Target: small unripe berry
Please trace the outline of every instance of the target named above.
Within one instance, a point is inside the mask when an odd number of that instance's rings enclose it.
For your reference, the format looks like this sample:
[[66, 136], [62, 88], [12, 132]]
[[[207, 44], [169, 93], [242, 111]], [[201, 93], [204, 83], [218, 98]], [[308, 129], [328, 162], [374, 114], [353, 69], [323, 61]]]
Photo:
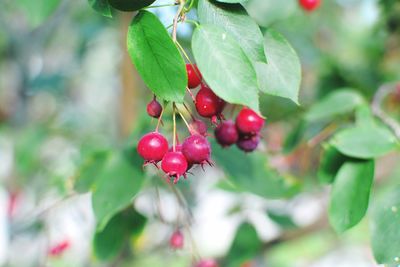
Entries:
[[171, 248], [174, 249], [182, 249], [184, 245], [184, 236], [181, 231], [177, 230], [171, 235], [171, 237], [169, 243]]
[[169, 176], [171, 177], [175, 177], [174, 182], [176, 184], [179, 180], [180, 176], [185, 176], [186, 171], [188, 167], [188, 163], [184, 155], [180, 152], [167, 152], [164, 156], [161, 163], [161, 167], [164, 172]]
[[312, 11], [319, 7], [321, 0], [299, 0], [299, 3], [302, 8], [307, 11]]
[[206, 123], [200, 120], [195, 119], [190, 125], [190, 126], [194, 132], [198, 134], [203, 136], [207, 136], [207, 128], [208, 128]]
[[238, 148], [245, 152], [251, 152], [255, 150], [257, 148], [260, 141], [260, 136], [258, 135], [254, 135], [250, 136], [240, 136], [239, 139], [236, 144]]
[[213, 259], [203, 259], [205, 260], [201, 260], [194, 266], [197, 267], [219, 267], [218, 263]]
[[227, 120], [222, 122], [216, 127], [215, 132], [215, 136], [217, 141], [220, 145], [224, 147], [229, 146], [236, 143], [237, 142], [239, 138], [239, 134], [236, 127], [235, 123], [231, 120]]
[[148, 133], [141, 138], [137, 146], [137, 150], [139, 155], [147, 162], [145, 163], [156, 163], [163, 159], [164, 155], [167, 153], [168, 149], [168, 142], [166, 138], [161, 134], [157, 132], [150, 132], [152, 133]]
[[161, 114], [163, 109], [162, 108], [161, 104], [155, 98], [150, 102], [149, 102], [146, 109], [149, 116], [153, 117], [154, 118], [159, 118]]
[[237, 116], [236, 121], [236, 126], [240, 133], [247, 135], [253, 135], [260, 132], [264, 124], [265, 120], [261, 117], [254, 111], [251, 109], [247, 108], [243, 108], [239, 113]]
[[183, 154], [186, 158], [189, 163], [194, 164], [203, 164], [207, 162], [209, 162], [211, 154], [211, 148], [210, 144], [207, 139], [203, 136], [195, 134], [190, 136], [186, 138], [182, 146], [182, 152]]
[[188, 88], [192, 89], [197, 87], [201, 84], [202, 78], [202, 76], [196, 64], [186, 64], [186, 67], [188, 79]]
[[214, 116], [218, 116], [223, 110], [225, 106], [226, 102], [217, 96], [209, 87], [204, 84], [202, 84], [201, 88], [197, 94], [196, 97], [196, 109], [200, 116], [208, 118], [212, 118]]

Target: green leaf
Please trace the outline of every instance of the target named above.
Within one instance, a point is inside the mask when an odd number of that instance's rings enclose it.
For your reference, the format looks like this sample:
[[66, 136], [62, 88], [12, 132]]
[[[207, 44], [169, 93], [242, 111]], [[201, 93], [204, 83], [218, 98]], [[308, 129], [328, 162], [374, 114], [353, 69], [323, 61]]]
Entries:
[[290, 197], [297, 193], [299, 189], [299, 184], [292, 177], [284, 177], [269, 168], [266, 156], [260, 152], [254, 152], [250, 154], [244, 153], [235, 147], [227, 148], [222, 148], [217, 145], [213, 145], [213, 158], [216, 162], [218, 167], [222, 168], [229, 179], [230, 184], [225, 188], [239, 192], [248, 192], [267, 198], [285, 198]]
[[163, 25], [155, 15], [147, 11], [140, 11], [129, 25], [127, 41], [128, 51], [134, 64], [147, 86], [160, 98], [169, 101], [182, 102], [186, 91], [187, 81], [187, 75], [184, 61], [176, 46]]
[[220, 28], [212, 25], [198, 26], [193, 35], [192, 44], [193, 53], [198, 66], [205, 80], [217, 95], [226, 101], [235, 104], [244, 105], [249, 107], [258, 112], [259, 112], [258, 87], [255, 71], [251, 62], [242, 49], [232, 36]]
[[332, 138], [331, 143], [335, 146], [338, 151], [347, 156], [364, 159], [376, 158], [384, 155], [400, 147], [398, 141], [391, 131], [386, 128], [386, 127], [375, 124], [368, 124], [345, 129], [339, 132]]
[[102, 230], [110, 219], [118, 212], [127, 207], [132, 201], [141, 188], [144, 176], [139, 166], [133, 165], [120, 153], [116, 153], [110, 156], [104, 167], [98, 175], [99, 176], [93, 186], [92, 203], [98, 227], [98, 230]]
[[321, 183], [331, 184], [334, 180], [336, 175], [340, 168], [345, 162], [353, 159], [342, 154], [331, 144], [327, 143], [328, 144], [324, 144], [323, 154], [322, 155], [321, 160], [318, 171], [318, 178]]
[[74, 189], [79, 193], [84, 193], [90, 191], [95, 183], [110, 155], [109, 151], [96, 151], [89, 156], [85, 158], [81, 165], [79, 167], [77, 173], [75, 177]]
[[266, 62], [263, 45], [263, 36], [259, 27], [248, 15], [242, 6], [238, 4], [235, 5], [219, 4], [213, 1], [207, 0], [200, 0], [198, 7], [198, 15], [199, 19], [202, 24], [212, 24], [222, 28], [233, 36], [247, 55], [252, 61], [259, 61]]
[[363, 96], [358, 92], [352, 89], [346, 88], [336, 90], [312, 106], [305, 116], [305, 119], [310, 122], [325, 120], [330, 119], [336, 116], [347, 114], [354, 111], [357, 107], [365, 103]]
[[283, 152], [287, 154], [293, 151], [300, 143], [301, 142], [306, 131], [307, 126], [303, 119], [302, 119], [286, 137], [284, 142], [283, 151]]
[[301, 77], [301, 65], [298, 57], [295, 51], [286, 39], [278, 32], [270, 28], [265, 34], [265, 42], [264, 46], [265, 52], [268, 58], [268, 63], [259, 62], [255, 63], [255, 67], [261, 91], [273, 95], [290, 99], [298, 105], [298, 99]]
[[289, 230], [298, 228], [298, 227], [294, 221], [292, 219], [289, 214], [281, 213], [276, 212], [268, 210], [267, 215], [268, 213], [268, 217], [284, 229]]
[[34, 28], [39, 26], [44, 22], [52, 15], [59, 5], [60, 4], [60, 0], [38, 0], [34, 1], [30, 0], [17, 0], [17, 4], [21, 7], [23, 8], [24, 13], [27, 18], [28, 21], [31, 25]]
[[340, 169], [335, 179], [332, 190], [329, 211], [329, 219], [331, 224], [337, 232], [343, 232], [359, 223], [364, 216], [368, 208], [370, 192], [374, 174], [374, 161], [357, 161], [352, 162], [346, 162]]
[[400, 221], [400, 187], [398, 186], [391, 191], [385, 194], [372, 205], [372, 213], [370, 222], [371, 238], [373, 252], [377, 262], [381, 264], [394, 264], [398, 266], [400, 259], [400, 233], [399, 229]]
[[117, 214], [110, 220], [102, 231], [96, 232], [93, 241], [93, 246], [96, 257], [101, 260], [106, 261], [111, 260], [121, 253], [124, 246], [128, 244], [129, 238], [133, 235], [137, 237], [142, 231], [144, 227], [146, 222], [146, 218], [140, 214], [136, 212], [133, 208], [130, 208]]
[[108, 0], [88, 0], [91, 7], [98, 13], [106, 17], [107, 17], [111, 18], [112, 16], [111, 8], [108, 2]]
[[287, 0], [283, 1], [271, 0], [250, 0], [242, 3], [245, 8], [250, 15], [256, 20], [259, 25], [266, 27], [270, 26], [274, 22], [284, 19], [296, 11], [297, 7], [297, 0]]
[[248, 223], [243, 223], [238, 229], [234, 240], [232, 244], [228, 254], [226, 257], [227, 262], [225, 266], [240, 266], [247, 261], [254, 259], [260, 251], [262, 247], [262, 242], [261, 242], [255, 229], [252, 225]]

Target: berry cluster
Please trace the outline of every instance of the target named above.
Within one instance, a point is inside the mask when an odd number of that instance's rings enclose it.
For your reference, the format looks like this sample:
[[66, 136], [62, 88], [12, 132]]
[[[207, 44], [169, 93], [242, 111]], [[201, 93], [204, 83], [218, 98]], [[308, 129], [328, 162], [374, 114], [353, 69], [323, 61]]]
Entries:
[[[145, 164], [152, 164], [158, 167], [158, 163], [161, 162], [161, 168], [169, 178], [174, 178], [173, 182], [177, 183], [182, 176], [186, 178], [186, 175], [191, 168], [196, 165], [204, 166], [206, 164], [212, 166], [211, 157], [211, 146], [207, 138], [209, 135], [207, 132], [208, 126], [205, 122], [195, 117], [187, 105], [182, 104], [192, 118], [189, 124], [174, 102], [173, 105], [173, 118], [174, 126], [173, 143], [171, 147], [166, 138], [158, 131], [162, 118], [164, 110], [161, 104], [154, 98], [147, 106], [147, 112], [149, 116], [158, 119], [156, 131], [145, 134], [139, 141], [137, 148], [139, 155], [145, 160]], [[246, 107], [242, 108], [238, 114], [234, 123], [233, 120], [226, 120], [223, 112], [227, 104], [226, 102], [215, 94], [209, 86], [202, 81], [202, 76], [196, 65], [187, 64], [186, 67], [188, 78], [188, 83], [187, 90], [192, 97], [193, 103], [198, 115], [202, 117], [210, 120], [212, 125], [216, 126], [215, 131], [215, 136], [218, 143], [224, 147], [230, 146], [236, 144], [238, 148], [246, 152], [254, 151], [257, 147], [260, 141], [260, 132], [264, 124], [264, 119], [252, 110]], [[188, 128], [190, 134], [180, 145], [176, 131], [176, 123], [175, 116], [177, 112], [180, 115]], [[195, 97], [192, 90], [200, 87]]]

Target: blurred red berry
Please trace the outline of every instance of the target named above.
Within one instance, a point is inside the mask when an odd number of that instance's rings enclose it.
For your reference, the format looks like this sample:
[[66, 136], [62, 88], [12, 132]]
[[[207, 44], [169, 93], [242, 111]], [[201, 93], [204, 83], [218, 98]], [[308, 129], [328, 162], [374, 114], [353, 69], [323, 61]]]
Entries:
[[202, 79], [202, 76], [196, 64], [186, 64], [186, 68], [188, 77], [188, 87], [191, 89], [198, 87], [201, 83]]
[[316, 9], [321, 4], [321, 0], [299, 0], [299, 3], [302, 8], [307, 11], [312, 11]]

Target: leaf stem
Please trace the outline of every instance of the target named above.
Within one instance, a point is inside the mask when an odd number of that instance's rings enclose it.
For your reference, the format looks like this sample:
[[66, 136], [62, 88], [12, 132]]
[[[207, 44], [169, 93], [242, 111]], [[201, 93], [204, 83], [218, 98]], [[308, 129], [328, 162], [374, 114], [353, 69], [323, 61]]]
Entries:
[[142, 8], [144, 10], [156, 8], [169, 7], [176, 6], [177, 4], [175, 3], [173, 4], [168, 4], [160, 5], [150, 6]]
[[178, 108], [177, 111], [181, 117], [188, 129], [191, 134], [192, 134], [192, 129], [183, 115], [179, 110]]
[[156, 132], [160, 131], [159, 130], [159, 127], [161, 123], [163, 114], [166, 106], [164, 101], [164, 105], [163, 107], [159, 118], [158, 119], [157, 125], [155, 131]]

